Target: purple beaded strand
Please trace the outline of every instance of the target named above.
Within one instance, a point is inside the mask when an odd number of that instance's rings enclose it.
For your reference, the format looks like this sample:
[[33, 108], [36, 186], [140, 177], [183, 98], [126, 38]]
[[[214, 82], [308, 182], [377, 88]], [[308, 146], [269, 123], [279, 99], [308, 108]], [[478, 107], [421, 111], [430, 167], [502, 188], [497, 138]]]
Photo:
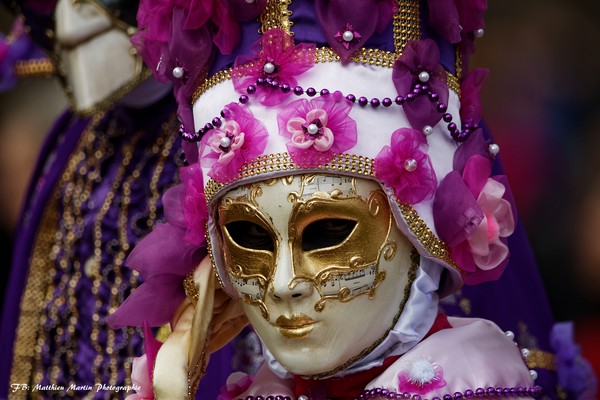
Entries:
[[[393, 100], [387, 97], [380, 101], [378, 98], [369, 99], [363, 96], [358, 98], [353, 94], [346, 95], [346, 99], [353, 103], [357, 102], [362, 107], [369, 105], [374, 109], [382, 105], [387, 108], [393, 104], [402, 105], [406, 102], [412, 102], [419, 96], [426, 94], [430, 100], [434, 104], [437, 111], [443, 114], [442, 119], [446, 123], [451, 136], [456, 142], [464, 142], [470, 135], [474, 131], [479, 128], [478, 124], [464, 123], [461, 131], [453, 121], [453, 115], [447, 112], [447, 105], [439, 101], [439, 95], [431, 90], [428, 85], [416, 82], [413, 86], [411, 91], [404, 97], [399, 95]], [[239, 95], [239, 103], [246, 104], [250, 101], [248, 95], [256, 94], [257, 86], [263, 86], [267, 85], [274, 89], [278, 89], [285, 93], [292, 91], [297, 97], [305, 94], [310, 97], [314, 97], [317, 93], [316, 89], [312, 87], [305, 89], [298, 85], [292, 89], [290, 85], [286, 83], [281, 84], [277, 81], [270, 77], [265, 78], [259, 77], [254, 84], [249, 85], [246, 89], [246, 94]], [[219, 117], [214, 117], [211, 123], [206, 124], [204, 128], [193, 134], [191, 134], [181, 127], [179, 132], [185, 141], [198, 142], [206, 132], [222, 125]], [[329, 90], [325, 88], [318, 92], [320, 96], [325, 96], [330, 94]], [[221, 116], [226, 118], [222, 109]]]

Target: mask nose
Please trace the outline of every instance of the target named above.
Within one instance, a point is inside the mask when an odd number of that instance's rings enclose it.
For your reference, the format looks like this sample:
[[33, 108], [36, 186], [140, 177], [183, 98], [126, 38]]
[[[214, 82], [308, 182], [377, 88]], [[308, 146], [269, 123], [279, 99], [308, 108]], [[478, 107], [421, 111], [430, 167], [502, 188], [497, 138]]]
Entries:
[[270, 297], [276, 301], [299, 301], [308, 298], [312, 295], [314, 289], [313, 285], [305, 281], [298, 281], [290, 288], [294, 275], [291, 254], [291, 250], [287, 249], [279, 253], [274, 276], [269, 292]]

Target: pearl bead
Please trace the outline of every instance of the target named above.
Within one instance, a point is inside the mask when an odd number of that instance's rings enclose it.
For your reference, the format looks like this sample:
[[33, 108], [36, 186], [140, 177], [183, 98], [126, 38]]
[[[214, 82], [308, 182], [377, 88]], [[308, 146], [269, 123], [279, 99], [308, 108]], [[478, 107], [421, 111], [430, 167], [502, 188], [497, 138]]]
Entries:
[[248, 4], [252, 4], [256, 1], [254, 0], [246, 0], [244, 1]]
[[307, 128], [307, 132], [311, 135], [315, 135], [318, 133], [319, 129], [317, 125], [313, 123], [310, 123]]
[[534, 370], [530, 370], [529, 372], [531, 377], [532, 377], [533, 380], [536, 380], [538, 377], [538, 373]]
[[426, 136], [428, 136], [432, 134], [433, 132], [433, 128], [430, 126], [429, 125], [425, 125], [422, 130], [423, 134]]
[[268, 62], [264, 64], [263, 71], [267, 74], [272, 74], [274, 71], [275, 73], [275, 66], [273, 63], [269, 62]]
[[424, 83], [429, 81], [430, 77], [429, 73], [427, 71], [423, 71], [419, 73], [418, 77], [420, 81]]
[[484, 29], [481, 28], [474, 31], [474, 37], [478, 39], [482, 38], [483, 37], [485, 32]]
[[220, 146], [224, 148], [228, 148], [231, 144], [231, 139], [227, 137], [222, 137], [219, 142]]
[[404, 163], [404, 167], [406, 171], [411, 172], [415, 171], [417, 168], [417, 161], [414, 159], [406, 159]]
[[351, 31], [348, 30], [343, 33], [342, 37], [345, 42], [351, 42], [354, 38], [354, 33]]
[[521, 353], [524, 358], [528, 358], [531, 354], [530, 350], [526, 348], [522, 348], [524, 349], [521, 349]]
[[509, 330], [510, 331], [506, 331], [505, 334], [510, 340], [514, 340], [515, 336], [513, 332]]
[[308, 397], [305, 395], [300, 395], [298, 398], [298, 400], [308, 400]]
[[490, 154], [490, 155], [495, 156], [499, 153], [500, 149], [499, 145], [498, 145], [494, 143], [488, 146], [488, 150]]
[[172, 72], [174, 77], [178, 79], [182, 78], [184, 74], [184, 71], [182, 67], [175, 67]]

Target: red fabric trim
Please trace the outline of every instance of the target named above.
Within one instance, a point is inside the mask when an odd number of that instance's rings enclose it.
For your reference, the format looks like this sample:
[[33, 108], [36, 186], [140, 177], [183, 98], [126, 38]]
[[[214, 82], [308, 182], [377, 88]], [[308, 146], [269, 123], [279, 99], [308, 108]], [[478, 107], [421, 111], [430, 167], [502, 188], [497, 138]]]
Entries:
[[[382, 373], [397, 360], [401, 356], [396, 356], [385, 359], [383, 364], [384, 365], [339, 378], [320, 379], [306, 379], [299, 376], [294, 376], [294, 381], [295, 385], [294, 392], [295, 396], [306, 395], [315, 400], [327, 399], [342, 400], [352, 400], [362, 393], [366, 385]], [[452, 328], [446, 316], [440, 313], [437, 316], [431, 328], [425, 336], [424, 339], [441, 330]]]

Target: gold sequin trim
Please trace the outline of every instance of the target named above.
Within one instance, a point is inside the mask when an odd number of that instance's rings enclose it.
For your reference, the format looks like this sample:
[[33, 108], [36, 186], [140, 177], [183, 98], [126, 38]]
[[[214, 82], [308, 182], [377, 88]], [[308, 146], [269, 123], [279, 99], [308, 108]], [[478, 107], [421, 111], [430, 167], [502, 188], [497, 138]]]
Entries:
[[539, 350], [530, 350], [530, 354], [525, 360], [528, 368], [531, 369], [535, 368], [548, 370], [551, 371], [556, 371], [556, 366], [554, 358], [554, 354], [547, 352]]
[[186, 297], [191, 300], [194, 305], [196, 304], [199, 298], [199, 294], [198, 289], [194, 281], [194, 273], [190, 272], [186, 277], [183, 282], [183, 286], [186, 294]]
[[[418, 0], [398, 0], [398, 12], [394, 15], [393, 28], [395, 52], [386, 51], [372, 48], [362, 48], [351, 58], [352, 62], [365, 65], [370, 65], [387, 68], [392, 68], [395, 62], [401, 55], [407, 43], [412, 40], [417, 40], [421, 39], [420, 24], [420, 12]], [[281, 28], [291, 35], [293, 34], [290, 29], [293, 23], [288, 19], [292, 12], [287, 9], [292, 0], [269, 0], [265, 10], [260, 19], [263, 25], [260, 31], [262, 33], [272, 28]], [[203, 81], [193, 94], [191, 103], [192, 105], [209, 89], [232, 78], [232, 68], [226, 70], [220, 71], [211, 77]], [[459, 50], [456, 54], [456, 76], [447, 71], [447, 84], [449, 88], [460, 96], [460, 77], [462, 73], [462, 63]], [[335, 51], [328, 47], [321, 47], [316, 49], [315, 56], [315, 63], [340, 62], [340, 57]]]
[[293, 36], [291, 29], [293, 22], [291, 22], [289, 18], [292, 13], [287, 7], [291, 4], [291, 0], [267, 0], [266, 7], [264, 11], [259, 18], [262, 25], [258, 32], [262, 34], [273, 28], [278, 28], [282, 29], [287, 33]]
[[230, 67], [229, 69], [217, 72], [216, 74], [207, 79], [197, 88], [192, 97], [192, 106], [198, 99], [198, 98], [208, 90], [216, 85], [225, 81], [231, 79], [231, 74], [232, 70]]
[[[305, 170], [307, 169], [294, 163], [288, 153], [277, 153], [262, 156], [254, 159], [249, 162], [242, 167], [237, 177], [230, 182], [236, 182], [243, 179], [268, 173], [287, 171], [289, 174], [293, 174], [295, 170]], [[369, 158], [361, 156], [346, 154], [338, 154], [330, 161], [313, 169], [325, 171], [326, 172], [336, 172], [360, 176], [374, 177], [374, 166], [373, 161]], [[208, 203], [222, 189], [228, 185], [227, 183], [219, 183], [210, 178], [205, 187], [205, 195]]]
[[420, 25], [420, 19], [419, 0], [398, 0], [398, 12], [395, 13], [393, 22], [394, 44], [397, 55], [402, 54], [403, 50], [408, 42], [412, 40], [418, 40], [421, 38]]
[[42, 59], [22, 60], [16, 62], [14, 66], [14, 72], [17, 78], [21, 79], [33, 77], [50, 77], [56, 73], [56, 69], [54, 64], [51, 60], [47, 58]]
[[434, 235], [430, 228], [427, 225], [420, 217], [411, 205], [399, 202], [397, 203], [404, 218], [409, 228], [417, 238], [423, 247], [431, 254], [460, 272], [461, 270], [459, 266], [450, 258], [448, 249], [446, 244]]

